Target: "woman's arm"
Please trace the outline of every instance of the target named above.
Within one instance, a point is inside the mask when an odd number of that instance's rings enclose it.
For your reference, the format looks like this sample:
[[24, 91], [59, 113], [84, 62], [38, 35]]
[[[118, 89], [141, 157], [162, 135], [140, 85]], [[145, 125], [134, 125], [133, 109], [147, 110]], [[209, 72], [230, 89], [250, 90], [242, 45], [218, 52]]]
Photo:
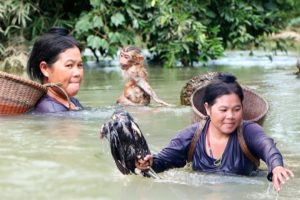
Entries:
[[275, 143], [273, 139], [266, 135], [263, 130], [262, 127], [255, 123], [247, 123], [244, 128], [244, 135], [245, 141], [250, 151], [256, 155], [261, 159], [266, 162], [269, 171], [268, 176], [268, 180], [272, 181], [274, 187], [276, 191], [280, 191], [280, 185], [284, 183], [291, 177], [293, 177], [293, 173], [289, 170], [284, 167], [283, 158], [280, 152], [277, 148]]
[[144, 170], [150, 167], [150, 166], [157, 172], [161, 172], [168, 169], [173, 168], [177, 168], [182, 167], [186, 165], [188, 151], [191, 141], [198, 126], [198, 124], [194, 124], [190, 126], [179, 132], [162, 151], [155, 155], [150, 155], [145, 157], [144, 160], [139, 160], [136, 164], [137, 168]]

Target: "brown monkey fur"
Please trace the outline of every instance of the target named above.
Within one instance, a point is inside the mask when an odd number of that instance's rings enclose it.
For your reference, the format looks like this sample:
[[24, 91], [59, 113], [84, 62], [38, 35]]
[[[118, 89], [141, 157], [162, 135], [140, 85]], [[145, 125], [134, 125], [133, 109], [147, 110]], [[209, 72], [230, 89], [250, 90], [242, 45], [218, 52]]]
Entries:
[[123, 92], [117, 101], [118, 104], [129, 105], [149, 105], [151, 97], [158, 103], [169, 106], [170, 105], [159, 98], [149, 84], [148, 79], [148, 74], [146, 69], [144, 66], [144, 57], [140, 49], [136, 47], [132, 46], [126, 46], [120, 50], [120, 55], [119, 59], [122, 71], [122, 76], [125, 82], [125, 84]]

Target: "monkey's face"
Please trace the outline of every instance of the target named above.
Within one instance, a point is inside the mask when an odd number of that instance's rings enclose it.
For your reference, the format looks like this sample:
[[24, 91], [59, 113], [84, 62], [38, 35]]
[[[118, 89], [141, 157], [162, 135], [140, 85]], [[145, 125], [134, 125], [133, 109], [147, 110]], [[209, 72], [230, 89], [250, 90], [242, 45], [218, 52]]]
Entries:
[[121, 50], [119, 60], [122, 70], [128, 70], [132, 65], [136, 65], [141, 64], [144, 60], [143, 56], [140, 54], [138, 54], [133, 51], [126, 52], [122, 51]]
[[129, 69], [134, 63], [132, 57], [131, 53], [129, 52], [126, 53], [126, 52], [121, 51], [120, 54], [119, 61], [122, 69], [125, 70]]

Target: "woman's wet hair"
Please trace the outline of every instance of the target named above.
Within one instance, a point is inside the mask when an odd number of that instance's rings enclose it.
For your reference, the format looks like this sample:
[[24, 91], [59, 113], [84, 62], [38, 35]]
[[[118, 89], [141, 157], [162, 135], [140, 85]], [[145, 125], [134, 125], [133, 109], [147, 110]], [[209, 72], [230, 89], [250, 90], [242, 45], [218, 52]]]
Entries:
[[48, 33], [62, 35], [60, 36], [65, 36], [69, 35], [69, 30], [61, 27], [53, 27], [49, 29]]
[[64, 28], [60, 27], [52, 27], [49, 31], [45, 33], [35, 42], [27, 63], [27, 73], [29, 77], [33, 80], [38, 79], [42, 84], [43, 77], [44, 77], [41, 71], [39, 66], [42, 61], [46, 62], [49, 67], [58, 60], [60, 52], [61, 54], [68, 49], [76, 47], [81, 51], [81, 47], [78, 41], [74, 37], [70, 35], [68, 30]]
[[236, 77], [231, 74], [227, 73], [221, 73], [215, 77], [214, 78], [204, 89], [204, 93], [201, 104], [208, 103], [209, 106], [213, 106], [216, 101], [216, 99], [224, 95], [235, 94], [238, 96], [242, 104], [244, 97], [243, 90], [239, 83], [236, 81]]

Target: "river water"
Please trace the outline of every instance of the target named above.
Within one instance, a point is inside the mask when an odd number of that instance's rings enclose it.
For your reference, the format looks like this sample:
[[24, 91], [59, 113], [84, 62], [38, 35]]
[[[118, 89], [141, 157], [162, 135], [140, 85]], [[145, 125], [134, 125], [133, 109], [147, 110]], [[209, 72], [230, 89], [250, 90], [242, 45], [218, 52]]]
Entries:
[[116, 66], [100, 67], [95, 64], [85, 68], [85, 78], [80, 92], [77, 97], [86, 108], [84, 111], [55, 114], [41, 115], [28, 114], [8, 117], [0, 117], [0, 199], [61, 199], [65, 200], [84, 199], [90, 200], [99, 199], [142, 199], [146, 200], [155, 199], [201, 199], [205, 200], [238, 199], [300, 199], [300, 88], [300, 79], [294, 76], [296, 56], [278, 56], [273, 58], [273, 62], [262, 56], [244, 57], [236, 53], [220, 60], [212, 62], [206, 67], [165, 69], [158, 67], [149, 68], [150, 83], [156, 92], [163, 100], [175, 105], [174, 107], [162, 107], [154, 103], [147, 107], [125, 107], [133, 116], [143, 132], [153, 154], [161, 150], [177, 132], [191, 123], [191, 107], [180, 105], [180, 92], [186, 81], [196, 75], [212, 71], [229, 72], [237, 76], [240, 83], [248, 86], [264, 97], [269, 102], [270, 108], [264, 123], [264, 128], [267, 134], [273, 137], [284, 157], [285, 165], [294, 172], [295, 178], [286, 183], [279, 194], [275, 193], [266, 178], [265, 166], [262, 166], [262, 171], [260, 175], [255, 177], [233, 176], [223, 176], [196, 172], [192, 172], [189, 168], [173, 169], [160, 174], [161, 181], [134, 175], [125, 176], [120, 173], [113, 161], [107, 141], [99, 138], [99, 130], [101, 125], [109, 119], [115, 109], [121, 108], [115, 105], [115, 101], [121, 92], [123, 83], [120, 77], [120, 69]]

